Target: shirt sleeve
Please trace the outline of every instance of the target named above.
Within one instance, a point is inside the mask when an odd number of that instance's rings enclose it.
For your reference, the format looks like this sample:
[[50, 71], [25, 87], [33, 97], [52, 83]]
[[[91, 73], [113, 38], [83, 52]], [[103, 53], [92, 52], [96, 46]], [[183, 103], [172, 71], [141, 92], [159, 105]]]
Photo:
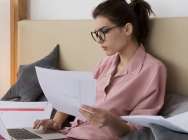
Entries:
[[[131, 111], [129, 115], [155, 115], [159, 112], [162, 107], [164, 103], [164, 100], [166, 88], [166, 67], [163, 65], [159, 67], [154, 73], [152, 71], [152, 78], [148, 84], [147, 82], [147, 87], [145, 91], [144, 95], [139, 101], [132, 111]], [[132, 129], [137, 128], [141, 128], [140, 126], [136, 126], [136, 125], [129, 124], [130, 128]]]
[[141, 114], [148, 115], [153, 115], [157, 114], [162, 107], [164, 103], [164, 100], [166, 88], [166, 70], [165, 66], [161, 66], [154, 74], [153, 72], [153, 78], [152, 78], [150, 83], [147, 83], [148, 85], [145, 92], [146, 92], [144, 97], [140, 99], [140, 100], [130, 114], [131, 115], [143, 115]]

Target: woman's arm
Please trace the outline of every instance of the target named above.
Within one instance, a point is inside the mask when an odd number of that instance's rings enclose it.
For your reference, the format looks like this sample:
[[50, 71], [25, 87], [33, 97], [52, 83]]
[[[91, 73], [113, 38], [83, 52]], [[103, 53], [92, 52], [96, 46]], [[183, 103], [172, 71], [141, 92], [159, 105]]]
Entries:
[[53, 121], [54, 121], [58, 124], [63, 124], [68, 117], [68, 114], [66, 114], [62, 112], [56, 112], [54, 116]]

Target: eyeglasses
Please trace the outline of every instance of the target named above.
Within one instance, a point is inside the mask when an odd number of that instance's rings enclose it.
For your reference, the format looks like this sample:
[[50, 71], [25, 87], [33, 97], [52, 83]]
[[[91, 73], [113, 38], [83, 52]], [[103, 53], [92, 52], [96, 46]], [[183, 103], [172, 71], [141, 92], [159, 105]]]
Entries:
[[98, 43], [103, 43], [105, 40], [105, 35], [113, 29], [118, 27], [120, 26], [105, 27], [107, 26], [103, 27], [96, 31], [92, 32], [91, 31], [91, 35], [95, 42], [96, 41]]

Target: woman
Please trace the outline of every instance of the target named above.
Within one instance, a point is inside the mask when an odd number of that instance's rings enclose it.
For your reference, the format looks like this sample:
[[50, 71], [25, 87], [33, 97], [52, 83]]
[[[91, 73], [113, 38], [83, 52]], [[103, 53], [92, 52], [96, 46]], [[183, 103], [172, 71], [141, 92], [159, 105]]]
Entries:
[[[141, 127], [121, 121], [119, 116], [128, 115], [138, 115], [136, 114], [152, 115], [157, 114], [163, 105], [165, 93], [166, 75], [166, 68], [161, 62], [146, 52], [143, 45], [148, 35], [149, 29], [149, 16], [152, 11], [150, 5], [146, 2], [142, 0], [132, 0], [129, 5], [125, 0], [106, 0], [100, 4], [94, 9], [93, 14], [95, 25], [95, 31], [91, 32], [93, 38], [101, 47], [107, 55], [98, 65], [94, 74], [94, 76], [97, 81], [97, 99], [95, 107], [83, 106], [80, 109], [82, 116], [76, 118], [71, 127], [61, 131], [66, 134], [68, 138], [94, 140], [114, 140], [136, 129], [140, 129]], [[43, 125], [47, 128], [60, 129], [60, 125], [66, 119], [67, 115], [63, 113], [58, 112], [53, 120], [40, 120], [35, 122], [34, 127], [35, 129]]]

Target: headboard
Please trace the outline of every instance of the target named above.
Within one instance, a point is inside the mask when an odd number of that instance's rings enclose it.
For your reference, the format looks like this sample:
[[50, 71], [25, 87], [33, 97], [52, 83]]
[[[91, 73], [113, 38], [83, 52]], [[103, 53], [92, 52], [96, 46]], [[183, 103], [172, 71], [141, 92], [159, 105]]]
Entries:
[[69, 70], [88, 70], [92, 69], [97, 62], [104, 55], [97, 45], [90, 36], [90, 31], [94, 30], [92, 23], [92, 21], [88, 20], [77, 20], [71, 21], [73, 20], [67, 21], [69, 20], [63, 21], [35, 21], [26, 20], [18, 22], [18, 66], [21, 64], [25, 64], [30, 63], [39, 59], [43, 57], [49, 53], [53, 48], [56, 44], [60, 44], [61, 55], [61, 66]]
[[[37, 21], [25, 20], [18, 23], [18, 65], [30, 63], [39, 59], [43, 57], [49, 53], [56, 44], [60, 44], [61, 48], [61, 61], [62, 67], [68, 70], [92, 70], [97, 62], [101, 59], [104, 55], [98, 46], [92, 39], [90, 36], [90, 33], [94, 28], [91, 20], [73, 20], [51, 21]], [[151, 23], [152, 29], [149, 40], [146, 45], [149, 52], [163, 61], [166, 65], [168, 69], [168, 73], [167, 92], [174, 92], [188, 95], [188, 63], [187, 59], [188, 53], [188, 44], [187, 40], [188, 32], [188, 17], [183, 18], [154, 18]]]

